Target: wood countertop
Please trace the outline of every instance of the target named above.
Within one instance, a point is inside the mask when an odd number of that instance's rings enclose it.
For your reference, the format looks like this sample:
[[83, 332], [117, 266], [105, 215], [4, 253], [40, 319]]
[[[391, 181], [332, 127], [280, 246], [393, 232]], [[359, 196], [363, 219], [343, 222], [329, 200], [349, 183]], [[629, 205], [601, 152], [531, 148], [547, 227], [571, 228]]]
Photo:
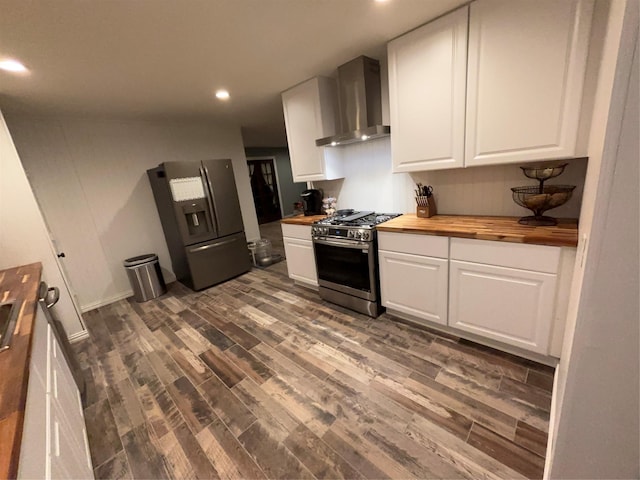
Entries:
[[22, 300], [23, 304], [17, 322], [15, 331], [9, 349], [0, 353], [0, 478], [13, 478], [17, 476], [28, 383], [31, 352], [32, 331], [34, 326], [38, 292], [42, 267], [40, 262], [0, 271], [0, 302], [4, 303], [14, 300]]
[[284, 218], [281, 221], [282, 224], [305, 225], [310, 225], [319, 220], [326, 218], [326, 215], [314, 215], [310, 216], [298, 215], [297, 216]]
[[541, 245], [576, 247], [578, 242], [578, 234], [577, 219], [558, 219], [558, 225], [546, 227], [522, 225], [518, 223], [518, 217], [467, 216], [457, 215], [437, 215], [430, 218], [420, 218], [413, 214], [405, 214], [376, 226], [378, 231], [445, 236]]

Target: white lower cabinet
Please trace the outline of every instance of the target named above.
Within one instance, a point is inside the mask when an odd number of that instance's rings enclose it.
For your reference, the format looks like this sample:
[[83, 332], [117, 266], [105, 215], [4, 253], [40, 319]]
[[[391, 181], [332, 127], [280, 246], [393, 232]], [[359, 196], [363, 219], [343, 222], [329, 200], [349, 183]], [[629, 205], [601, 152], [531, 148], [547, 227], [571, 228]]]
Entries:
[[80, 395], [64, 356], [49, 324], [38, 306], [32, 343], [32, 355], [30, 365], [30, 372], [18, 474], [18, 478], [93, 478], [93, 473]]
[[384, 251], [379, 251], [379, 258], [381, 284], [382, 302], [385, 307], [390, 308], [441, 324], [447, 325], [447, 294], [448, 260], [444, 259]]
[[289, 277], [300, 283], [314, 287], [318, 286], [317, 272], [313, 247], [311, 236], [311, 226], [299, 225], [282, 224], [284, 246], [288, 272]]
[[542, 354], [547, 354], [553, 314], [556, 282], [556, 275], [525, 270], [450, 260], [450, 299], [449, 326]]
[[478, 341], [486, 340], [488, 345], [517, 347], [514, 352], [534, 352], [542, 355], [559, 357], [567, 304], [567, 293], [570, 282], [575, 249], [504, 242], [401, 233], [379, 232], [379, 261], [382, 304], [397, 315], [406, 314], [412, 321], [429, 325], [463, 336], [466, 331], [470, 339]]
[[449, 326], [510, 345], [545, 355], [549, 354], [550, 335], [554, 317], [557, 277], [561, 254], [561, 247], [521, 244], [457, 238], [452, 238], [450, 244]]
[[430, 237], [422, 235], [398, 234], [379, 231], [379, 258], [381, 297], [382, 303], [385, 307], [442, 325], [447, 325], [448, 263], [448, 237]]

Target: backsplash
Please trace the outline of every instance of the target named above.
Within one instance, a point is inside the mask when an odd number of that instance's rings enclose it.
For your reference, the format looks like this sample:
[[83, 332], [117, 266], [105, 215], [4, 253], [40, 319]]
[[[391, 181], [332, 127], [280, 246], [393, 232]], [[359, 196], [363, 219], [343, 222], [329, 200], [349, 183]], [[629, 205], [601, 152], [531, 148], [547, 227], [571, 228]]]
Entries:
[[[391, 154], [390, 139], [386, 137], [360, 144], [354, 144], [339, 148], [345, 170], [345, 179], [313, 182], [315, 187], [323, 190], [325, 196], [335, 196], [338, 200], [336, 207], [373, 210], [381, 212], [415, 213], [414, 189], [417, 182], [433, 186], [438, 213], [442, 214], [516, 216], [531, 215], [530, 211], [513, 203], [511, 187], [530, 185], [537, 185], [537, 181], [526, 178], [517, 164], [443, 170], [411, 173], [391, 173]], [[550, 180], [545, 184], [564, 184], [577, 186], [571, 199], [564, 205], [550, 211], [549, 215], [555, 217], [578, 218], [581, 204], [587, 165], [587, 159], [571, 159], [563, 174]]]

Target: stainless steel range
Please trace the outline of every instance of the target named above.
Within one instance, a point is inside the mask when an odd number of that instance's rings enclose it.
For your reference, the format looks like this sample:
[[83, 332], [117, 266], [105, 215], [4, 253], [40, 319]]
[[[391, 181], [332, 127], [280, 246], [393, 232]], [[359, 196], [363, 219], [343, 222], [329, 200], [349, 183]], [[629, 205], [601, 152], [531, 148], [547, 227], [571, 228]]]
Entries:
[[381, 214], [370, 211], [339, 210], [336, 215], [316, 222], [312, 226], [312, 234], [315, 259], [318, 274], [319, 292], [321, 298], [331, 302], [376, 318], [383, 310], [380, 300], [377, 252], [377, 236], [375, 226], [402, 214]]

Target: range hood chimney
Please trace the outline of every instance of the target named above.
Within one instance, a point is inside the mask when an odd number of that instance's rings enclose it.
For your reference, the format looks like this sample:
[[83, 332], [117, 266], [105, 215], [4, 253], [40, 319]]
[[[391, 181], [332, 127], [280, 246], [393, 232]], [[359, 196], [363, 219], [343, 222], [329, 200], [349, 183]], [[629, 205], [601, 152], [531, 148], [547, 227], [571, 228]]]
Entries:
[[316, 146], [339, 146], [390, 135], [390, 127], [382, 125], [382, 112], [380, 66], [379, 61], [365, 56], [360, 56], [338, 68], [338, 95], [340, 115], [341, 133], [316, 140]]

